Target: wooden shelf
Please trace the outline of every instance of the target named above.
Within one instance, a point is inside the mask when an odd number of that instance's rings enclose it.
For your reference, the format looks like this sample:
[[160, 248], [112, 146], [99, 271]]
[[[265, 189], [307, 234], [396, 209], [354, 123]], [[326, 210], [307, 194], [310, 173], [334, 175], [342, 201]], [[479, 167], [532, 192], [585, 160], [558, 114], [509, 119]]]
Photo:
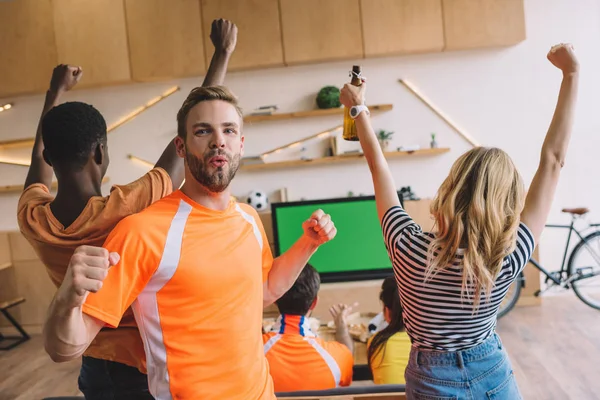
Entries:
[[[241, 165], [240, 170], [245, 171], [253, 171], [300, 167], [337, 163], [350, 161], [354, 161], [365, 158], [363, 154], [350, 154], [344, 155], [326, 157], [309, 160], [295, 160], [258, 164]], [[412, 151], [401, 151], [387, 152], [385, 153], [386, 159], [395, 158], [417, 156], [429, 156], [442, 154], [450, 151], [450, 148], [437, 148], [435, 149], [423, 149]]]
[[1, 271], [5, 269], [10, 268], [14, 265], [10, 262], [5, 262], [7, 263], [0, 264], [0, 271]]
[[4, 310], [6, 309], [22, 303], [26, 300], [25, 299], [24, 297], [19, 297], [0, 303], [0, 309]]
[[[290, 119], [322, 116], [335, 115], [343, 115], [344, 111], [343, 106], [338, 108], [324, 109], [320, 109], [287, 113], [277, 113], [269, 115], [250, 115], [244, 116], [244, 122], [253, 122], [272, 121]], [[383, 104], [379, 105], [368, 105], [369, 109], [371, 113], [378, 112], [388, 111], [393, 108], [393, 104]]]
[[[23, 183], [18, 185], [12, 185], [0, 186], [0, 194], [5, 193], [9, 193], [22, 192], [24, 188], [24, 187]], [[56, 180], [54, 181], [51, 185], [50, 190], [54, 190], [58, 188]], [[110, 177], [104, 177], [102, 181], [103, 184], [110, 181]]]

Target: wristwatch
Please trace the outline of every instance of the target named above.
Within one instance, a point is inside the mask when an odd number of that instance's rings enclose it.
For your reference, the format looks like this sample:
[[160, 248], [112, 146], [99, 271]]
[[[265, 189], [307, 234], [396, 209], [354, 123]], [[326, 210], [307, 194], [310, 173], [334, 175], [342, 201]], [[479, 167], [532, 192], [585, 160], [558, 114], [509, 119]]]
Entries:
[[352, 119], [353, 119], [357, 118], [362, 111], [365, 111], [367, 115], [371, 115], [370, 114], [368, 107], [365, 105], [358, 105], [350, 108], [350, 115]]

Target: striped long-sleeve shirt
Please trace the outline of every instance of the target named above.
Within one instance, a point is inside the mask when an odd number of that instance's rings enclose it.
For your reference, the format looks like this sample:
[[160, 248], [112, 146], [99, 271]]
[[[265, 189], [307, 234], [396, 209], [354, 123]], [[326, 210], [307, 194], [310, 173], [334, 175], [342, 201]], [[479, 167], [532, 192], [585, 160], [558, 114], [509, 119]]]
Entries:
[[[505, 257], [489, 299], [483, 297], [479, 309], [475, 312], [472, 300], [462, 295], [462, 249], [460, 249], [451, 265], [426, 280], [425, 275], [428, 264], [427, 259], [428, 250], [434, 237], [433, 233], [425, 233], [400, 206], [396, 206], [389, 209], [382, 220], [383, 234], [399, 288], [406, 329], [415, 347], [434, 350], [449, 351], [463, 350], [474, 346], [486, 340], [494, 331], [496, 326], [498, 309], [510, 286], [529, 261], [535, 246], [533, 236], [528, 227], [522, 223], [518, 227], [517, 243], [515, 251]], [[467, 292], [473, 293], [473, 287], [468, 287]]]

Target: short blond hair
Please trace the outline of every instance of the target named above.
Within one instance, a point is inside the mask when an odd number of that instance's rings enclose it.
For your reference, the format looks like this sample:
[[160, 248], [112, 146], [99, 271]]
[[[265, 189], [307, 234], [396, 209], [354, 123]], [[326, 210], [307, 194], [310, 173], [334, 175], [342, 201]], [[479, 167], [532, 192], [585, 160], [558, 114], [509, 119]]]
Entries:
[[177, 114], [177, 132], [180, 137], [185, 138], [186, 136], [186, 123], [187, 117], [191, 109], [198, 104], [204, 101], [208, 101], [219, 100], [227, 102], [234, 106], [241, 119], [243, 119], [243, 114], [241, 108], [239, 107], [237, 98], [230, 90], [223, 86], [210, 86], [208, 87], [197, 87], [191, 90], [189, 94], [183, 103]]

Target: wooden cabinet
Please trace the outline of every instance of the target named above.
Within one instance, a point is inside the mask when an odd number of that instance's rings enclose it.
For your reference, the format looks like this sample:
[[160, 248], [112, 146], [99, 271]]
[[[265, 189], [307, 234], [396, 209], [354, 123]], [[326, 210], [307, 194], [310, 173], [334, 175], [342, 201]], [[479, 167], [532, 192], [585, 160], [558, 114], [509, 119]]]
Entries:
[[281, 20], [283, 35], [284, 58], [286, 64], [294, 64], [358, 58], [363, 58], [363, 42], [361, 29], [360, 10], [359, 0], [280, 0]]
[[413, 53], [436, 52], [442, 51], [444, 46], [444, 39], [442, 9], [441, 0], [361, 0], [361, 13], [364, 42], [364, 51], [366, 57]]
[[446, 50], [454, 50], [513, 45], [525, 40], [526, 36], [524, 8], [524, 0], [442, 0], [444, 20], [444, 29], [446, 41]]
[[216, 19], [223, 18], [230, 20], [235, 23], [238, 28], [238, 35], [236, 48], [229, 63], [229, 70], [249, 69], [274, 66], [283, 66], [283, 54], [278, 0], [202, 0], [203, 27], [205, 42], [205, 49], [207, 68], [210, 62], [214, 48], [209, 38], [212, 21]]
[[231, 19], [238, 26], [239, 34], [236, 49], [229, 63], [229, 70], [245, 70], [269, 67], [347, 60], [348, 68], [362, 58], [515, 45], [526, 38], [524, 0], [195, 0], [100, 0], [83, 2], [79, 0], [0, 0], [0, 53], [4, 56], [0, 68], [0, 98], [35, 93], [43, 93], [48, 87], [51, 71], [59, 62], [83, 66], [84, 76], [78, 87], [96, 87], [136, 81], [152, 81], [204, 75], [210, 63], [214, 48], [209, 37], [212, 21], [219, 18]]
[[52, 0], [56, 45], [59, 63], [66, 63], [82, 66], [84, 73], [83, 77], [78, 87], [93, 86], [120, 83], [130, 81], [130, 72], [123, 0], [82, 1], [76, 0]]
[[205, 73], [204, 41], [202, 35], [200, 2], [196, 0], [125, 0], [125, 6], [128, 38], [129, 42], [129, 59], [131, 66], [132, 79], [138, 81], [149, 81], [179, 77], [198, 76]]
[[2, 57], [0, 64], [0, 97], [5, 97], [17, 94], [43, 92], [48, 89], [52, 71], [57, 63], [57, 57], [54, 36], [54, 26], [52, 18], [47, 17], [52, 14], [51, 0], [20, 0], [18, 1], [0, 2], [0, 53]]

